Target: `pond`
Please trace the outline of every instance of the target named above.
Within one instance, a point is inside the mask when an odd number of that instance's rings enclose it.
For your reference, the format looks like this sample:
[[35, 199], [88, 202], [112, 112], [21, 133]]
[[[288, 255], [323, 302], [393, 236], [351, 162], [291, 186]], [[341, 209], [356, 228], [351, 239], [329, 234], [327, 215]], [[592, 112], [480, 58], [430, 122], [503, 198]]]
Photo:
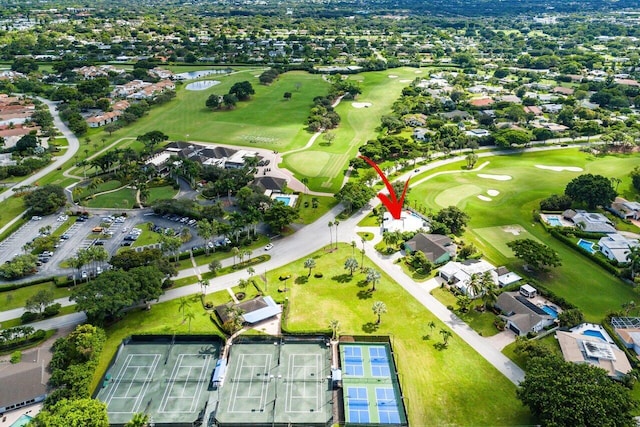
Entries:
[[199, 78], [207, 76], [213, 74], [228, 74], [233, 70], [229, 69], [211, 69], [207, 70], [203, 70], [186, 72], [180, 73], [175, 75], [175, 78], [181, 80], [190, 80]]
[[185, 88], [186, 90], [195, 91], [199, 91], [207, 89], [216, 85], [220, 84], [220, 81], [212, 80], [207, 80], [203, 81], [199, 81], [187, 84]]

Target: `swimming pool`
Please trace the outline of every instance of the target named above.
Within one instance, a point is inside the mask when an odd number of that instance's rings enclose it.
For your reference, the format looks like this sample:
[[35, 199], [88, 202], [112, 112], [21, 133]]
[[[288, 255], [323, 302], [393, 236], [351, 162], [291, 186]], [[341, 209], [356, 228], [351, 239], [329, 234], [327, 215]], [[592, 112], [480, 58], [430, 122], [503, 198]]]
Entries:
[[546, 304], [541, 307], [543, 311], [544, 311], [555, 319], [556, 318], [558, 317], [558, 312], [553, 306], [547, 305]]
[[276, 199], [275, 200], [283, 203], [288, 206], [289, 206], [290, 202], [291, 202], [291, 198], [290, 197], [282, 196], [278, 196], [274, 198]]
[[546, 216], [546, 222], [550, 225], [555, 227], [557, 226], [561, 226], [563, 225], [558, 216]]
[[584, 249], [591, 254], [593, 254], [597, 251], [594, 248], [594, 243], [581, 239], [580, 239], [577, 244], [579, 246]]
[[600, 339], [605, 342], [607, 341], [603, 334], [599, 331], [597, 330], [587, 329], [582, 332], [583, 335], [588, 336], [595, 337]]
[[31, 422], [32, 418], [31, 416], [24, 414], [23, 414], [13, 423], [12, 423], [10, 427], [22, 427], [26, 426]]

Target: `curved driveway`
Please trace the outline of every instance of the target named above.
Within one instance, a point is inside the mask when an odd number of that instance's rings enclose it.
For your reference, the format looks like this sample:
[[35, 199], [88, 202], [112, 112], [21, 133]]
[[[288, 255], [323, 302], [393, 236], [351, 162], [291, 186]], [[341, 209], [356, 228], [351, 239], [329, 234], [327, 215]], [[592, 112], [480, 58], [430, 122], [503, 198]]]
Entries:
[[52, 101], [38, 97], [40, 101], [47, 105], [52, 116], [55, 126], [68, 141], [68, 147], [62, 156], [56, 157], [54, 161], [49, 165], [30, 176], [8, 188], [7, 190], [0, 194], [0, 202], [4, 201], [14, 194], [14, 189], [31, 184], [42, 178], [59, 167], [72, 158], [79, 149], [80, 144], [78, 139], [68, 127], [62, 121], [56, 109], [56, 103]]

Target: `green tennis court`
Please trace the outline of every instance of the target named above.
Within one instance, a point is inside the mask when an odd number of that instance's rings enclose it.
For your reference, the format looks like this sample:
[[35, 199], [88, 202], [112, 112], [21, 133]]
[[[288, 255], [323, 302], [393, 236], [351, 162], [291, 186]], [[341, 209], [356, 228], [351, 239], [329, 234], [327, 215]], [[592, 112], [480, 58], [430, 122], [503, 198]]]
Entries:
[[217, 359], [220, 353], [220, 344], [216, 342], [173, 342], [169, 340], [154, 342], [138, 342], [134, 341], [122, 346], [114, 362], [105, 375], [102, 385], [96, 397], [107, 405], [110, 424], [123, 424], [129, 421], [134, 413], [143, 412], [149, 414], [152, 421], [157, 424], [172, 423], [190, 423], [202, 417], [212, 394], [208, 391], [209, 381]]
[[331, 420], [333, 407], [331, 383], [330, 351], [323, 340], [314, 342], [294, 342], [276, 340], [265, 342], [239, 343], [232, 346], [224, 385], [220, 389], [220, 403], [215, 417], [219, 427], [257, 424], [262, 425], [287, 425], [324, 426]]

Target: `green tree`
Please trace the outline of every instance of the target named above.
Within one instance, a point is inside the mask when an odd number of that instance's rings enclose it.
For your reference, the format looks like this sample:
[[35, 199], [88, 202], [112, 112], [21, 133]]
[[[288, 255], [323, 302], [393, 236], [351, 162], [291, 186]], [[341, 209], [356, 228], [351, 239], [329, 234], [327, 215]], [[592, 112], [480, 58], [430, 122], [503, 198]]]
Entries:
[[218, 271], [222, 268], [222, 265], [220, 261], [215, 259], [211, 261], [208, 266], [210, 272], [216, 275]]
[[24, 200], [25, 206], [32, 215], [49, 215], [65, 205], [67, 201], [63, 188], [58, 185], [46, 185], [31, 192], [24, 196]]
[[464, 212], [455, 206], [450, 206], [441, 210], [434, 216], [434, 220], [445, 225], [452, 233], [458, 235], [462, 233], [467, 224], [470, 219], [468, 215]]
[[525, 378], [520, 384], [517, 393], [518, 397], [544, 425], [557, 426], [635, 426], [631, 412], [638, 406], [632, 398], [629, 391], [621, 384], [610, 379], [605, 370], [590, 364], [578, 364], [565, 361], [556, 356], [534, 357], [528, 362]]
[[106, 404], [95, 399], [87, 398], [73, 400], [63, 399], [49, 407], [43, 410], [34, 418], [33, 423], [36, 427], [109, 427], [109, 422], [107, 414]]
[[578, 203], [584, 203], [589, 209], [593, 209], [599, 206], [608, 207], [615, 198], [616, 193], [609, 179], [601, 175], [584, 174], [575, 178], [566, 185], [565, 194]]
[[474, 153], [470, 153], [466, 156], [467, 168], [468, 169], [473, 169], [478, 160], [478, 155]]
[[54, 296], [53, 291], [45, 289], [39, 291], [35, 294], [30, 297], [26, 300], [25, 308], [30, 311], [36, 311], [41, 315], [48, 306], [54, 303]]
[[376, 290], [376, 284], [380, 282], [381, 277], [381, 273], [373, 268], [369, 268], [367, 271], [366, 277], [366, 281], [367, 283], [371, 283], [372, 287], [370, 291], [372, 291], [372, 292]]
[[353, 276], [354, 271], [358, 268], [359, 264], [355, 257], [350, 257], [345, 261], [344, 268], [350, 271], [350, 275]]
[[633, 186], [637, 192], [640, 192], [640, 166], [636, 166], [632, 171], [630, 174]]
[[215, 94], [211, 94], [207, 99], [205, 104], [207, 108], [214, 110], [219, 108], [221, 104], [221, 98], [219, 95]]
[[376, 194], [374, 189], [362, 183], [356, 183], [349, 181], [335, 194], [335, 198], [341, 202], [346, 206], [348, 212], [352, 212], [353, 210], [357, 210], [365, 206]]
[[443, 339], [442, 345], [446, 348], [448, 346], [448, 342], [452, 335], [451, 331], [450, 331], [446, 329], [440, 329], [440, 331], [439, 332]]
[[309, 258], [305, 260], [304, 265], [305, 268], [308, 268], [308, 277], [310, 277], [312, 269], [316, 267], [316, 263], [314, 259], [313, 258]]
[[377, 301], [373, 303], [372, 309], [373, 313], [377, 316], [376, 325], [379, 325], [381, 321], [381, 315], [386, 313], [387, 312], [387, 308], [385, 303], [381, 301]]
[[143, 142], [146, 148], [149, 152], [153, 151], [154, 147], [161, 142], [170, 139], [167, 135], [162, 132], [158, 130], [154, 130], [138, 136], [136, 139], [138, 141]]
[[558, 314], [558, 320], [561, 327], [571, 328], [580, 324], [585, 321], [583, 313], [578, 309], [568, 309], [563, 311]]
[[557, 252], [548, 246], [531, 239], [519, 239], [507, 243], [507, 246], [512, 249], [516, 257], [522, 260], [527, 265], [534, 269], [541, 271], [547, 271], [549, 267], [557, 267], [561, 265], [561, 262]]
[[185, 317], [187, 319], [188, 323], [188, 328], [189, 334], [191, 331], [191, 322], [195, 317], [195, 313], [191, 310], [190, 310], [186, 312]]
[[286, 226], [299, 219], [299, 214], [297, 210], [280, 202], [276, 202], [269, 208], [265, 211], [263, 216], [265, 223], [269, 225], [273, 231], [281, 231]]
[[244, 101], [249, 99], [251, 95], [255, 94], [255, 91], [249, 81], [241, 81], [243, 82], [238, 82], [234, 84], [230, 89], [228, 93], [236, 96], [238, 100]]
[[130, 421], [126, 424], [125, 423], [125, 427], [147, 427], [149, 423], [149, 418], [148, 414], [142, 413], [135, 413]]

